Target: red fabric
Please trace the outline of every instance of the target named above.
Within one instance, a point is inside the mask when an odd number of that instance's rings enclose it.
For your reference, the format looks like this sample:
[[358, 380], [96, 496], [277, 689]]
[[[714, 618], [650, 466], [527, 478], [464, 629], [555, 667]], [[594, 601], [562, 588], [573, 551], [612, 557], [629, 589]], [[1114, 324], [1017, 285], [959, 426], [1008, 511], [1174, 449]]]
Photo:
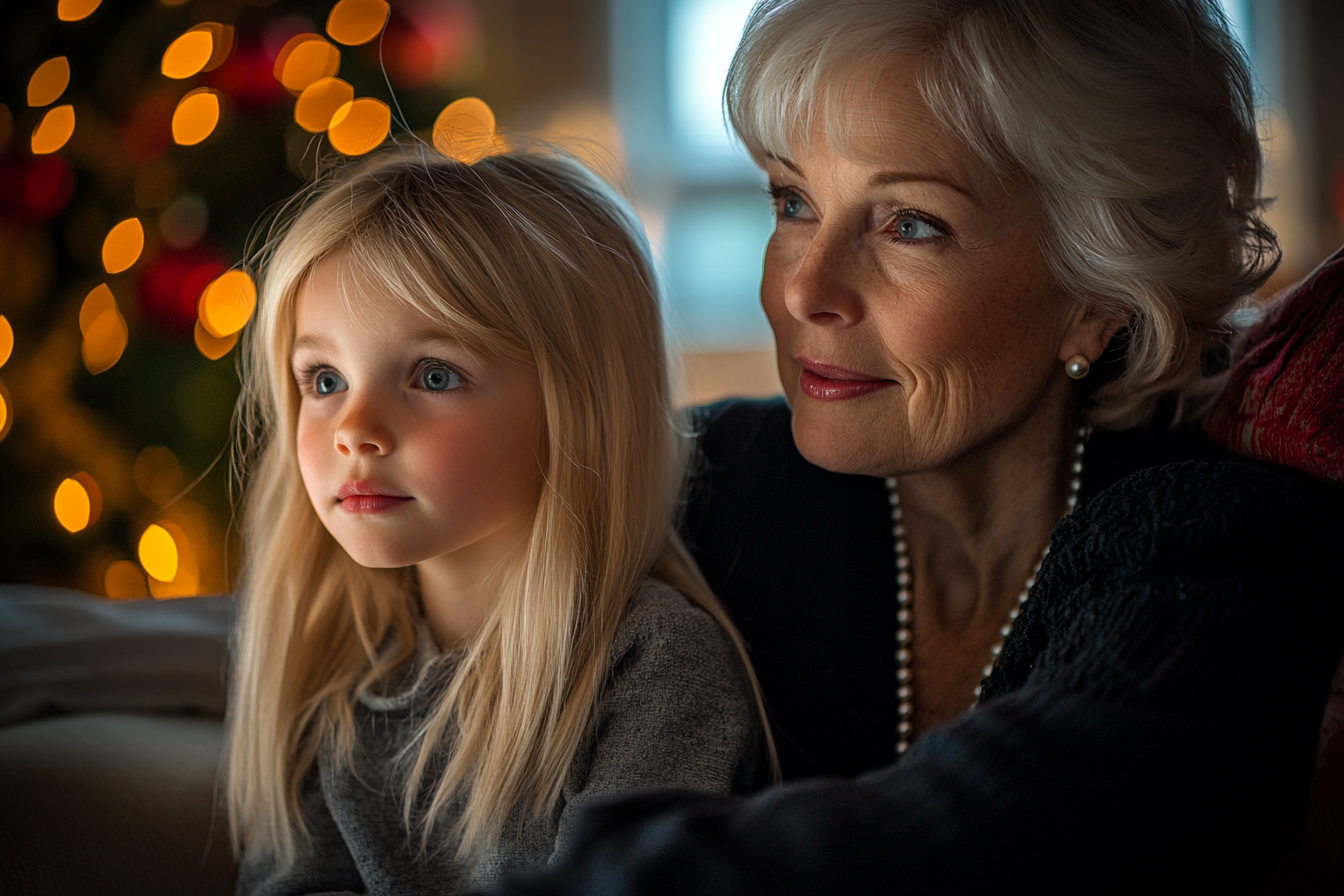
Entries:
[[[1344, 485], [1344, 251], [1343, 247], [1315, 271], [1276, 300], [1266, 317], [1247, 334], [1244, 353], [1231, 372], [1226, 387], [1204, 427], [1214, 440], [1235, 453], [1300, 469], [1338, 485]], [[1322, 723], [1300, 858], [1290, 872], [1286, 891], [1296, 893], [1333, 892], [1344, 884], [1344, 659], [1333, 680]]]
[[1300, 469], [1336, 484], [1344, 484], [1344, 248], [1340, 249], [1311, 275], [1285, 292], [1247, 336], [1245, 353], [1232, 370], [1225, 391], [1204, 426], [1214, 440], [1235, 453]]

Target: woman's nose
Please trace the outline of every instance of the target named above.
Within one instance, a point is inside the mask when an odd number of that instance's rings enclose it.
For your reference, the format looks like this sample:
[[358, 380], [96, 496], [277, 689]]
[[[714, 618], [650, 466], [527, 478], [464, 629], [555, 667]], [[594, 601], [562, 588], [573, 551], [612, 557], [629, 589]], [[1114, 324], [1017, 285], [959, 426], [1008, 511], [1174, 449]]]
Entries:
[[350, 395], [341, 411], [341, 417], [336, 428], [334, 440], [336, 449], [340, 454], [348, 456], [365, 454], [386, 455], [394, 449], [394, 437], [384, 413], [380, 413], [376, 402], [369, 398]]
[[824, 326], [847, 326], [859, 323], [864, 313], [862, 294], [857, 287], [864, 264], [862, 254], [852, 239], [842, 231], [829, 229], [824, 226], [817, 231], [785, 289], [785, 303], [791, 315], [799, 321]]

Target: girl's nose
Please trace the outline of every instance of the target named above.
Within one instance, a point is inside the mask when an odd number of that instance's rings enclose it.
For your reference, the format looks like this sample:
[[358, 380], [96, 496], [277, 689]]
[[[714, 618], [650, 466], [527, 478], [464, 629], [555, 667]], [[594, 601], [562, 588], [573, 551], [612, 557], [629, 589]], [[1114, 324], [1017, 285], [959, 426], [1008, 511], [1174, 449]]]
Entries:
[[822, 226], [818, 230], [785, 289], [785, 304], [791, 315], [800, 322], [824, 326], [849, 326], [858, 323], [864, 315], [863, 298], [857, 287], [860, 272], [865, 268], [865, 262], [859, 247], [851, 237], [839, 229], [832, 230]]
[[373, 402], [351, 396], [346, 402], [342, 415], [335, 432], [335, 446], [337, 451], [346, 456], [363, 454], [386, 455], [395, 447], [393, 434], [383, 415], [379, 414]]

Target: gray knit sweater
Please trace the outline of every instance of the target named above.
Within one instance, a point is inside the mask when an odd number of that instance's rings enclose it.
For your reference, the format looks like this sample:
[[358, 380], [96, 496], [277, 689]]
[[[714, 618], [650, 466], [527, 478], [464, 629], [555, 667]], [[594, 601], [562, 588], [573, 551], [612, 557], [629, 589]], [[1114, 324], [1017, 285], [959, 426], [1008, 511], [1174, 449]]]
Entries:
[[[647, 579], [633, 598], [613, 641], [608, 675], [591, 728], [581, 744], [553, 812], [533, 819], [519, 806], [512, 811], [499, 842], [471, 866], [454, 859], [456, 843], [446, 843], [424, 855], [418, 852], [419, 833], [409, 833], [402, 819], [402, 791], [392, 759], [408, 742], [451, 680], [461, 652], [439, 653], [422, 625], [415, 660], [402, 685], [383, 695], [362, 695], [354, 709], [358, 734], [353, 767], [338, 768], [330, 748], [322, 750], [301, 807], [311, 837], [292, 866], [280, 867], [270, 855], [248, 850], [244, 855], [237, 888], [239, 894], [369, 893], [384, 894], [448, 893], [490, 885], [507, 873], [539, 869], [565, 851], [574, 819], [581, 807], [600, 798], [651, 786], [673, 786], [717, 794], [750, 791], [760, 767], [760, 731], [749, 687], [733, 646], [717, 622], [666, 584]], [[435, 831], [452, 831], [456, 806], [441, 817]]]

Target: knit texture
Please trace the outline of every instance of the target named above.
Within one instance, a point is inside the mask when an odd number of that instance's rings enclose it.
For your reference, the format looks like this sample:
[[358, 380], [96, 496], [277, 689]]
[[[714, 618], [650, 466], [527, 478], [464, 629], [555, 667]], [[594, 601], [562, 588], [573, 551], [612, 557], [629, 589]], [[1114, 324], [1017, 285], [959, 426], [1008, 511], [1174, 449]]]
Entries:
[[362, 697], [355, 710], [358, 739], [353, 767], [339, 767], [331, 749], [324, 749], [304, 797], [303, 814], [311, 835], [293, 866], [279, 867], [269, 855], [248, 850], [242, 864], [237, 893], [273, 896], [332, 892], [382, 894], [453, 893], [467, 886], [486, 886], [506, 873], [544, 868], [552, 858], [565, 852], [578, 809], [595, 800], [655, 786], [674, 786], [717, 795], [749, 791], [755, 783], [760, 739], [753, 700], [734, 647], [716, 621], [665, 584], [648, 580], [635, 595], [613, 641], [609, 673], [593, 724], [572, 765], [558, 805], [538, 819], [516, 806], [498, 843], [473, 865], [455, 860], [456, 842], [445, 842], [461, 807], [455, 804], [439, 819], [437, 848], [420, 855], [418, 831], [412, 834], [402, 822], [402, 787], [397, 760], [450, 682], [460, 653], [439, 654], [422, 628], [415, 665], [392, 693]]
[[[1337, 490], [1296, 472], [1221, 455], [1221, 459], [1163, 463], [1126, 475], [1087, 497], [1057, 531], [1035, 588], [977, 708], [919, 738], [901, 762], [852, 780], [813, 778], [739, 802], [663, 792], [596, 808], [581, 824], [570, 858], [547, 877], [503, 888], [508, 894], [806, 894], [822, 892], [995, 893], [1261, 892], [1273, 878], [1305, 810], [1318, 726], [1335, 665], [1344, 649], [1344, 505]], [[800, 538], [816, 536], [811, 506], [799, 503], [771, 532], [801, 527], [803, 535], [775, 544], [770, 556], [785, 578], [819, 563], [817, 551], [798, 563]], [[730, 583], [740, 568], [764, 568], [766, 546], [744, 536], [714, 569]], [[755, 419], [754, 440], [774, 410], [760, 404], [733, 412]], [[791, 638], [803, 663], [814, 648], [807, 630], [794, 628]], [[867, 518], [866, 493], [856, 490], [847, 500], [855, 515]], [[693, 532], [718, 531], [711, 508]], [[890, 585], [870, 596], [891, 612]], [[758, 650], [785, 653], [783, 635]], [[790, 696], [765, 685], [771, 705]], [[801, 726], [809, 717], [800, 707], [791, 718]], [[741, 457], [757, 449], [738, 443]]]

